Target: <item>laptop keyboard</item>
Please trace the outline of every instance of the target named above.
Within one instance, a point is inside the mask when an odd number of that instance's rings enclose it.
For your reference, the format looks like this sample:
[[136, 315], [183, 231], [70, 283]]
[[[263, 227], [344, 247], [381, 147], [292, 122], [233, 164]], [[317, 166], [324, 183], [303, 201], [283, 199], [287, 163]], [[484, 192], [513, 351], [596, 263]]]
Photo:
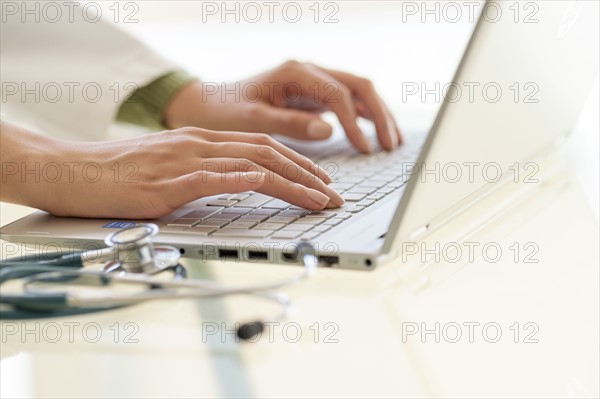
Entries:
[[299, 239], [312, 240], [351, 219], [356, 215], [366, 211], [373, 205], [394, 193], [403, 189], [407, 179], [405, 162], [415, 161], [421, 146], [404, 146], [393, 152], [382, 152], [370, 155], [359, 155], [347, 145], [343, 149], [337, 148], [320, 154], [316, 161], [329, 172], [333, 180], [330, 186], [341, 194], [346, 203], [343, 207], [329, 210], [309, 211], [272, 197], [258, 193], [250, 192], [223, 195], [169, 223], [160, 230], [164, 233], [190, 234], [198, 236], [288, 239]]

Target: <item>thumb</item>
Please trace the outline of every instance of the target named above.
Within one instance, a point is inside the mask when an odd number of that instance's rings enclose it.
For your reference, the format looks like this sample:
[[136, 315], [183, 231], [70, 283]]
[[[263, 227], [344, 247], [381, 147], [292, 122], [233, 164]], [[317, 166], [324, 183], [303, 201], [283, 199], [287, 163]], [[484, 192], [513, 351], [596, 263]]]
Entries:
[[254, 191], [263, 185], [265, 181], [265, 173], [255, 171], [222, 173], [216, 173], [204, 171], [199, 171], [178, 177], [171, 182], [165, 192], [169, 206], [175, 209], [181, 206], [200, 198], [210, 196], [226, 193], [238, 193], [248, 191]]
[[328, 124], [320, 119], [319, 116], [311, 112], [292, 109], [279, 108], [271, 106], [263, 106], [255, 121], [257, 129], [261, 132], [281, 134], [293, 138], [303, 140], [323, 140], [329, 138], [332, 133], [332, 127]]

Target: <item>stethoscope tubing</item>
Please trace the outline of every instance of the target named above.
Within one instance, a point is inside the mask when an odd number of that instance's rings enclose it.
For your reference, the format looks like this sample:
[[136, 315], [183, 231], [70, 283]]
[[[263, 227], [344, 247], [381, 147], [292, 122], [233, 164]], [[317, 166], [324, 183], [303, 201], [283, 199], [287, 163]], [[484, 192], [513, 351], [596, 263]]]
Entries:
[[[317, 266], [317, 261], [313, 254], [307, 253], [302, 254], [304, 266], [302, 272], [291, 277], [259, 284], [229, 285], [210, 281], [194, 280], [189, 280], [177, 277], [171, 280], [158, 280], [148, 275], [142, 274], [128, 274], [122, 275], [93, 270], [87, 270], [82, 268], [72, 269], [75, 265], [71, 262], [66, 265], [27, 264], [23, 260], [3, 262], [0, 271], [0, 284], [8, 280], [20, 278], [25, 279], [24, 288], [23, 305], [31, 307], [37, 297], [41, 301], [46, 301], [43, 307], [46, 310], [51, 309], [53, 304], [49, 299], [54, 298], [54, 304], [57, 308], [66, 306], [79, 307], [119, 307], [159, 299], [205, 298], [241, 294], [245, 294], [269, 298], [275, 295], [268, 292], [301, 282], [313, 274]], [[145, 285], [152, 289], [136, 294], [118, 295], [113, 291], [108, 295], [81, 296], [58, 291], [37, 290], [30, 285], [45, 280], [56, 280], [82, 277], [85, 276], [98, 277], [103, 285], [108, 285], [113, 282], [131, 284]], [[10, 303], [14, 306], [19, 306], [19, 295], [4, 295], [0, 290], [0, 302]]]
[[[0, 289], [0, 304], [11, 306], [12, 310], [7, 311], [0, 307], [0, 319], [24, 319], [73, 315], [112, 309], [154, 300], [221, 297], [231, 295], [248, 295], [278, 303], [282, 311], [265, 321], [259, 320], [243, 324], [236, 329], [239, 339], [248, 340], [262, 332], [268, 322], [278, 321], [287, 317], [292, 304], [287, 296], [273, 291], [298, 283], [313, 275], [318, 265], [314, 249], [308, 242], [299, 242], [297, 252], [302, 259], [304, 267], [301, 272], [293, 276], [263, 283], [239, 285], [221, 283], [203, 280], [187, 280], [186, 269], [178, 263], [179, 254], [175, 247], [163, 247], [167, 256], [177, 255], [175, 259], [159, 259], [154, 251], [152, 267], [139, 267], [148, 265], [149, 252], [140, 253], [137, 268], [122, 261], [114, 271], [102, 271], [85, 269], [87, 263], [84, 258], [88, 253], [30, 255], [17, 259], [10, 259], [0, 263], [0, 285], [10, 280], [23, 279], [23, 292], [19, 294], [7, 294]], [[78, 277], [98, 277], [101, 286], [107, 286], [114, 282], [119, 283], [145, 285], [148, 289], [136, 294], [119, 295], [113, 290], [106, 294], [81, 295], [70, 292], [33, 288], [35, 282], [67, 282]], [[111, 246], [100, 250], [100, 260], [110, 261], [122, 244], [135, 245], [129, 241], [124, 243], [115, 239], [117, 233], [112, 233], [106, 241]], [[146, 225], [142, 244], [149, 248], [151, 238], [159, 229], [154, 225]], [[170, 280], [160, 280], [151, 276], [168, 270], [174, 272], [174, 278]], [[140, 269], [140, 275], [131, 271]]]

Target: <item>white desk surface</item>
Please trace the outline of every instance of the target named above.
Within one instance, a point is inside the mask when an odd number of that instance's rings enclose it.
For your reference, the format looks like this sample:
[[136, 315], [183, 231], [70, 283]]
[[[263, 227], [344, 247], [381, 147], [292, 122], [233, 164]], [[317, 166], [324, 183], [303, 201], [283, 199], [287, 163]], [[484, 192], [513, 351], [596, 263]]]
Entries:
[[[371, 273], [321, 269], [313, 279], [287, 291], [295, 302], [295, 314], [253, 343], [239, 343], [220, 326], [224, 314], [228, 321], [248, 321], [277, 310], [273, 305], [249, 298], [204, 301], [184, 300], [151, 303], [97, 314], [25, 322], [3, 321], [0, 369], [1, 397], [392, 397], [446, 396], [459, 397], [557, 397], [570, 396], [598, 397], [599, 392], [598, 347], [599, 321], [598, 227], [575, 179], [567, 187], [524, 205], [490, 228], [480, 242], [498, 242], [505, 251], [513, 243], [535, 242], [539, 247], [538, 263], [515, 262], [508, 253], [495, 264], [479, 259], [459, 267], [445, 261], [420, 271], [418, 280], [406, 276], [407, 265], [397, 259]], [[204, 275], [231, 282], [276, 278], [296, 272], [295, 268], [260, 264], [187, 262], [193, 276]], [[434, 335], [407, 335], [408, 324], [422, 326], [432, 330], [440, 322], [440, 339], [437, 343]], [[494, 344], [495, 330], [481, 331], [486, 323], [497, 323], [503, 336]], [[460, 324], [463, 337], [456, 343], [449, 342], [457, 336], [452, 323]], [[471, 343], [466, 325], [477, 322]], [[440, 280], [435, 276], [448, 270], [454, 271]], [[424, 285], [420, 278], [434, 281]], [[296, 343], [296, 331], [303, 333]]]
[[[405, 266], [396, 260], [372, 273], [322, 269], [313, 280], [287, 291], [295, 300], [296, 313], [274, 330], [273, 343], [266, 333], [257, 343], [232, 343], [232, 335], [205, 334], [226, 313], [228, 321], [249, 320], [275, 309], [248, 297], [201, 302], [188, 300], [151, 303], [105, 313], [7, 325], [3, 320], [0, 350], [0, 397], [7, 397], [406, 397], [429, 396], [476, 397], [486, 396], [505, 397], [599, 397], [599, 300], [597, 194], [597, 96], [596, 88], [572, 147], [575, 170], [566, 189], [541, 201], [543, 206], [521, 209], [488, 230], [488, 239], [501, 243], [504, 250], [513, 243], [537, 243], [539, 263], [516, 263], [506, 255], [496, 264], [477, 260], [429, 287], [424, 281], [405, 280]], [[409, 127], [428, 125], [437, 105], [393, 103], [393, 86], [380, 83], [400, 74], [418, 82], [433, 76], [449, 78], [462, 42], [469, 27], [430, 26], [431, 35], [409, 34], [416, 27], [400, 23], [392, 33], [369, 14], [347, 11], [344, 15], [349, 29], [359, 25], [341, 45], [346, 58], [316, 45], [309, 30], [305, 41], [316, 48], [296, 46], [276, 54], [245, 48], [249, 73], [238, 72], [236, 58], [229, 52], [217, 51], [221, 44], [236, 41], [238, 25], [226, 35], [202, 42], [201, 52], [186, 51], [198, 37], [192, 34], [181, 36], [182, 31], [210, 29], [211, 25], [194, 24], [174, 6], [164, 16], [148, 5], [161, 2], [145, 2], [139, 18], [147, 23], [129, 27], [190, 69], [223, 81], [250, 74], [287, 57], [312, 59], [377, 76], [384, 94]], [[188, 262], [192, 275], [210, 275], [225, 281], [246, 281], [273, 278], [295, 272], [294, 268], [257, 264]], [[457, 344], [435, 337], [402, 334], [409, 324], [433, 328], [436, 322], [449, 327], [455, 322], [462, 326], [463, 337]], [[365, 42], [364, 35], [372, 24], [375, 35], [396, 35], [396, 39], [365, 48], [364, 56], [349, 61], [354, 41]], [[0, 203], [0, 223], [5, 224], [31, 211], [25, 208]], [[503, 331], [498, 343], [488, 343], [480, 331], [485, 323], [497, 323]], [[422, 272], [423, 278], [458, 266], [441, 263]], [[294, 344], [294, 324], [283, 334], [284, 324], [297, 322], [303, 336]], [[524, 343], [531, 328], [524, 329], [528, 321], [539, 328], [532, 337], [538, 343]], [[481, 323], [469, 343], [465, 322]], [[51, 322], [58, 323], [62, 336], [57, 343], [50, 342], [54, 337]], [[68, 340], [68, 322], [74, 323], [73, 343]], [[37, 343], [34, 333], [21, 336], [23, 329], [41, 332]], [[221, 63], [203, 56], [212, 52], [219, 55]], [[98, 342], [92, 342], [98, 325], [102, 335]], [[515, 344], [514, 322], [519, 322], [519, 336]], [[315, 323], [319, 323], [319, 337], [315, 339]], [[157, 23], [159, 13], [168, 23]], [[269, 28], [256, 34], [269, 36]], [[16, 326], [20, 333], [6, 334]], [[368, 60], [383, 57], [376, 65]], [[410, 62], [400, 62], [404, 55]]]

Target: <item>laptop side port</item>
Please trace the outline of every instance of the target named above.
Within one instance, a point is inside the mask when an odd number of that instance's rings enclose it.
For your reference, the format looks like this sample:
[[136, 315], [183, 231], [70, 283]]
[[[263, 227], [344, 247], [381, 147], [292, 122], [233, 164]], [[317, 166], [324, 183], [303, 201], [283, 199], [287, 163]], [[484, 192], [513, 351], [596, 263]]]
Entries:
[[218, 250], [219, 256], [219, 258], [224, 259], [238, 259], [239, 254], [238, 250], [234, 249], [220, 249]]
[[285, 253], [285, 252], [281, 254], [282, 259], [285, 261], [289, 263], [297, 262], [298, 260], [298, 255], [295, 253]]
[[250, 250], [249, 252], [248, 250], [248, 260], [261, 260], [268, 261], [268, 253], [265, 251], [254, 251]]
[[328, 256], [324, 255], [318, 257], [319, 263], [322, 263], [324, 266], [329, 267], [339, 263], [339, 257], [337, 256]]

